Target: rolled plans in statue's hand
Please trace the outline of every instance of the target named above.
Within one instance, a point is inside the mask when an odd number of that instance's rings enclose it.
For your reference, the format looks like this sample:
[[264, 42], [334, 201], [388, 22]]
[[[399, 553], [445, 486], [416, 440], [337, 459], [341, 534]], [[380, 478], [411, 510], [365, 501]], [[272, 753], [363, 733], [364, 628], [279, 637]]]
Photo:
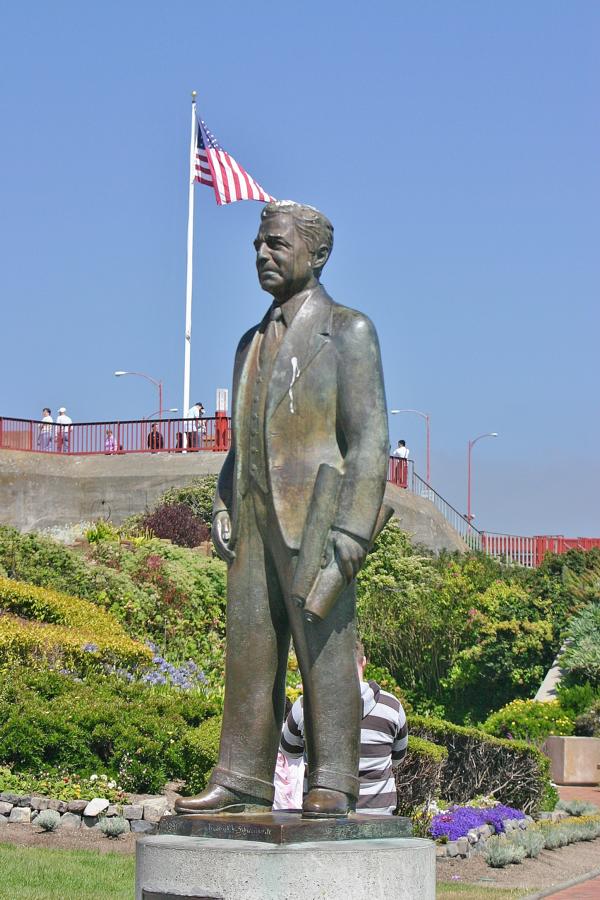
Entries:
[[[304, 609], [306, 619], [311, 622], [316, 622], [324, 620], [333, 608], [341, 592], [346, 587], [347, 582], [340, 569], [335, 556], [333, 560], [319, 572], [311, 590], [305, 600]], [[380, 509], [371, 539], [370, 547], [393, 514], [393, 508], [385, 504]]]
[[338, 497], [341, 483], [341, 473], [335, 468], [327, 464], [321, 464], [319, 467], [305, 524], [298, 558], [291, 589], [292, 598], [297, 605], [303, 607], [320, 573], [329, 534], [336, 514]]

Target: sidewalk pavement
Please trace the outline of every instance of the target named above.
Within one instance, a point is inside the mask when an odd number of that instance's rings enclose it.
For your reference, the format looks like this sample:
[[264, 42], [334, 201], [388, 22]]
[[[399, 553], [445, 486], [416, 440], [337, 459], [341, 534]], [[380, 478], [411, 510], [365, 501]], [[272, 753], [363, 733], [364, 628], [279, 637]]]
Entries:
[[[563, 786], [557, 785], [557, 790], [561, 800], [579, 800], [592, 803], [600, 807], [600, 786]], [[600, 899], [600, 892], [598, 896]]]
[[557, 893], [546, 895], [547, 900], [598, 900], [600, 897], [600, 876], [592, 879], [562, 890]]

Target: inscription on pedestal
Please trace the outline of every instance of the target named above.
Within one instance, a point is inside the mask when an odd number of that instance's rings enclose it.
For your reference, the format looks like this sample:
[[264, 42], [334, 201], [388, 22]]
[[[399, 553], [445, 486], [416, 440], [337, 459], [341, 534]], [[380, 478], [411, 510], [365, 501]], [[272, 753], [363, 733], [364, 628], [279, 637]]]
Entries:
[[150, 892], [143, 889], [142, 896], [142, 900], [223, 900], [222, 895], [210, 894], [212, 895], [187, 895], [158, 892]]
[[200, 837], [229, 840], [246, 840], [277, 844], [290, 844], [317, 841], [338, 841], [410, 837], [412, 832], [410, 819], [404, 817], [371, 815], [354, 813], [344, 818], [311, 820], [301, 818], [301, 811], [282, 811], [262, 814], [219, 815], [193, 814], [163, 817], [159, 825], [159, 833], [187, 837]]

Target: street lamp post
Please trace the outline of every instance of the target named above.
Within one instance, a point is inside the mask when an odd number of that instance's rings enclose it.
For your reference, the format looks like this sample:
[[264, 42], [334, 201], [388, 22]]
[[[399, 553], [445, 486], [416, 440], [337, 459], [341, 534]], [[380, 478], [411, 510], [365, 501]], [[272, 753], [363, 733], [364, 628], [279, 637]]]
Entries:
[[158, 391], [159, 405], [159, 418], [162, 419], [163, 415], [163, 385], [162, 381], [158, 381], [145, 373], [119, 370], [113, 373], [115, 377], [130, 375], [141, 377], [146, 379], [157, 387]]
[[428, 486], [430, 483], [430, 415], [415, 409], [392, 409], [390, 414], [409, 413], [413, 413], [419, 415], [425, 420], [426, 426], [426, 479]]
[[[178, 408], [172, 408], [174, 407], [164, 410], [163, 408], [162, 413], [174, 413], [179, 411]], [[151, 419], [161, 411], [154, 411], [154, 412], [144, 418], [147, 420]], [[162, 419], [162, 415], [158, 417]]]
[[469, 440], [468, 445], [468, 474], [467, 497], [467, 519], [470, 525], [474, 517], [471, 511], [471, 457], [472, 449], [477, 442], [482, 439], [488, 437], [497, 437], [499, 433], [493, 432], [481, 434], [473, 440]]

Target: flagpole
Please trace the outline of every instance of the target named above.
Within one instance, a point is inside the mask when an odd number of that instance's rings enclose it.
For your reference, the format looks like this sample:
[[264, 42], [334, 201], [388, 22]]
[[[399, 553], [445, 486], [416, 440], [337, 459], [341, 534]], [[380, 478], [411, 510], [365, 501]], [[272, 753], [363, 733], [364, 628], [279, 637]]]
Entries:
[[196, 110], [196, 91], [192, 91], [191, 131], [190, 150], [190, 161], [188, 207], [187, 252], [186, 297], [185, 330], [184, 376], [182, 416], [186, 418], [190, 405], [190, 375], [191, 353], [192, 309], [193, 244], [194, 220], [194, 193], [196, 150], [196, 129], [197, 125]]

